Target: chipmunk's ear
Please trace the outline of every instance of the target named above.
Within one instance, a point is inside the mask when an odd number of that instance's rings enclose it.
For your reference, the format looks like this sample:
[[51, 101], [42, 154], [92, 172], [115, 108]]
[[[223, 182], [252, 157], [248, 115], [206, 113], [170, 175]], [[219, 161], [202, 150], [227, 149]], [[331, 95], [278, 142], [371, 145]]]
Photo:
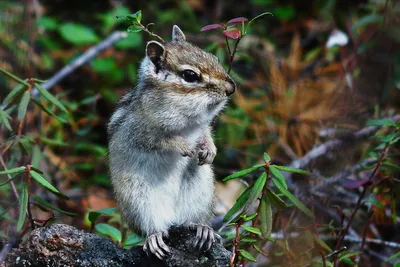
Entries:
[[186, 38], [184, 34], [180, 28], [176, 25], [173, 26], [172, 35], [172, 41], [186, 41]]
[[154, 64], [157, 64], [164, 59], [165, 50], [164, 46], [160, 43], [156, 41], [151, 41], [147, 43], [146, 50], [146, 54]]

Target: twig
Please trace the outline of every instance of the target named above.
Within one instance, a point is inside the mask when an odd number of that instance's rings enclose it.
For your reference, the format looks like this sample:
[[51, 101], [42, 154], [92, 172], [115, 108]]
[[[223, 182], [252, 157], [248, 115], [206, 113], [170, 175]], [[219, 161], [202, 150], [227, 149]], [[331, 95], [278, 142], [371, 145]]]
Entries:
[[[342, 220], [342, 218], [335, 212], [325, 206], [324, 206], [317, 201], [314, 201], [314, 206], [317, 208], [321, 211], [328, 214], [329, 216], [335, 220], [340, 223]], [[350, 227], [348, 231], [351, 236], [355, 238], [359, 238], [359, 236], [357, 232], [353, 229]], [[348, 223], [346, 219], [343, 219], [343, 223]]]
[[234, 266], [235, 266], [236, 260], [238, 257], [238, 252], [239, 254], [238, 247], [240, 243], [240, 226], [242, 225], [243, 221], [243, 219], [240, 219], [239, 221], [235, 223], [235, 230], [236, 232], [235, 237], [233, 241], [232, 255], [229, 263], [231, 267]]
[[[10, 181], [10, 185], [12, 189], [13, 193], [17, 200], [18, 198], [19, 200], [19, 194], [14, 183], [14, 181]], [[4, 170], [6, 171], [8, 170], [4, 160], [2, 154], [0, 154], [0, 162]], [[12, 178], [10, 174], [7, 174], [7, 178], [10, 179]]]
[[[400, 249], [400, 243], [378, 239], [370, 238], [365, 238], [365, 243], [372, 244], [374, 244], [388, 247], [396, 249]], [[282, 240], [286, 238], [298, 238], [302, 235], [301, 234], [297, 232], [293, 232], [295, 233], [291, 233], [284, 236], [283, 233], [271, 233], [271, 238], [274, 239], [278, 240]], [[346, 236], [343, 241], [354, 243], [362, 243], [362, 238], [358, 237]], [[336, 236], [330, 235], [319, 235], [318, 237], [323, 240], [329, 241], [332, 240], [336, 240], [337, 238]], [[325, 256], [328, 257], [329, 255]]]
[[240, 37], [236, 40], [232, 53], [231, 52], [229, 46], [227, 37], [226, 40], [227, 44], [229, 53], [230, 53], [230, 57], [229, 66], [227, 73], [230, 74], [230, 73], [232, 66], [235, 55], [237, 51], [237, 47], [241, 39], [241, 37]]
[[[67, 76], [75, 70], [92, 59], [98, 54], [116, 42], [122, 39], [127, 37], [127, 32], [115, 31], [107, 38], [101, 42], [94, 46], [90, 48], [84, 53], [69, 64], [65, 66], [55, 74], [49, 79], [40, 86], [48, 90]], [[32, 95], [33, 97], [37, 96], [38, 92], [37, 88], [32, 88]]]
[[[148, 28], [147, 27], [150, 25], [146, 25], [148, 26], [146, 27], [142, 24], [140, 23], [137, 24], [141, 27], [142, 27], [142, 30], [151, 36], [154, 37], [158, 38], [158, 39], [164, 43], [165, 43], [165, 40], [163, 38], [156, 34], [148, 30]], [[155, 23], [150, 23], [153, 24]]]
[[321, 178], [323, 181], [319, 183], [312, 187], [311, 186], [310, 192], [314, 193], [321, 189], [321, 188], [329, 186], [337, 182], [338, 181], [343, 179], [343, 177], [346, 177], [361, 170], [362, 170], [362, 166], [370, 165], [376, 163], [376, 159], [367, 159], [349, 168], [347, 168], [339, 173], [338, 173], [333, 176], [328, 178], [322, 177]]
[[[305, 155], [301, 158], [293, 161], [289, 164], [289, 167], [302, 169], [309, 165], [311, 162], [324, 156], [330, 152], [336, 150], [344, 145], [349, 144], [348, 140], [344, 139], [334, 139], [321, 144], [313, 148]], [[362, 129], [358, 131], [351, 135], [351, 145], [355, 145], [357, 143], [367, 139], [375, 134], [381, 127], [379, 126], [370, 126]], [[297, 194], [299, 193], [299, 189], [292, 181], [292, 173], [286, 173], [285, 177], [288, 183], [289, 188]], [[400, 120], [400, 114], [387, 119], [396, 122]]]
[[[60, 70], [56, 73], [49, 79], [41, 85], [44, 89], [48, 90], [74, 71], [81, 66], [89, 61], [102, 51], [109, 47], [116, 42], [128, 36], [126, 32], [115, 31], [107, 38], [101, 42], [94, 46], [90, 48], [84, 53], [69, 64], [65, 66]], [[33, 87], [31, 93], [32, 97], [37, 97], [39, 91]], [[0, 105], [0, 108], [4, 110], [8, 103], [3, 103], [5, 104]]]
[[0, 264], [4, 261], [8, 253], [12, 248], [12, 244], [8, 243], [6, 243], [3, 247], [0, 252]]

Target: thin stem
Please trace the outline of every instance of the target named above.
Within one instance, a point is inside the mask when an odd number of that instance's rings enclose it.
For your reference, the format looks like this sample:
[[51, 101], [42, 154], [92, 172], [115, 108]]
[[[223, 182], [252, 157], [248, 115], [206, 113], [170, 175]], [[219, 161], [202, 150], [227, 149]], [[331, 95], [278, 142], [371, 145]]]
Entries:
[[159, 40], [165, 43], [165, 40], [163, 38], [156, 34], [148, 30], [143, 24], [140, 23], [138, 24], [141, 28], [142, 26], [143, 31], [150, 35], [150, 36], [158, 38]]
[[240, 37], [236, 40], [233, 51], [234, 52], [230, 53], [230, 58], [229, 67], [227, 72], [228, 72], [229, 75], [232, 67], [233, 61], [233, 60], [237, 51], [237, 48], [240, 41], [242, 37]]
[[235, 237], [233, 241], [232, 256], [230, 260], [230, 267], [235, 266], [236, 266], [236, 262], [238, 257], [239, 250], [238, 252], [238, 247], [240, 243], [240, 230], [239, 232], [240, 227], [243, 222], [243, 219], [241, 219], [236, 223], [235, 224], [235, 229], [236, 233]]
[[368, 229], [370, 221], [369, 219], [367, 224], [368, 225], [366, 225], [361, 237], [362, 239], [360, 247], [360, 254], [358, 256], [358, 260], [357, 262], [359, 266], [361, 266], [360, 264], [361, 260], [361, 256], [364, 250], [366, 236]]
[[31, 186], [31, 174], [30, 176], [31, 165], [27, 165], [26, 168], [27, 179], [28, 191], [28, 202], [27, 207], [28, 219], [31, 225], [31, 229], [33, 230], [36, 228], [35, 223], [32, 216], [30, 205]]
[[[377, 164], [370, 176], [368, 182], [363, 188], [363, 190], [360, 195], [356, 204], [355, 208], [352, 213], [349, 219], [345, 229], [340, 235], [337, 243], [336, 248], [340, 247], [347, 234], [351, 224], [355, 216], [355, 215], [360, 208], [361, 207], [361, 203], [366, 193], [369, 189], [374, 187], [372, 183], [373, 180], [376, 176], [386, 155], [387, 150], [389, 147], [390, 142], [388, 142], [382, 150], [381, 154], [377, 162]], [[336, 258], [335, 256], [335, 265], [333, 266], [338, 266], [337, 256]]]
[[231, 50], [229, 44], [229, 42], [227, 37], [225, 37], [226, 44], [228, 52], [229, 57], [231, 57]]
[[[12, 189], [13, 193], [17, 200], [18, 198], [19, 200], [19, 194], [14, 183], [14, 181], [10, 181], [10, 185]], [[0, 154], [0, 162], [4, 170], [6, 171], [8, 170], [4, 160], [2, 154]], [[10, 179], [12, 178], [10, 174], [7, 174], [7, 178]]]

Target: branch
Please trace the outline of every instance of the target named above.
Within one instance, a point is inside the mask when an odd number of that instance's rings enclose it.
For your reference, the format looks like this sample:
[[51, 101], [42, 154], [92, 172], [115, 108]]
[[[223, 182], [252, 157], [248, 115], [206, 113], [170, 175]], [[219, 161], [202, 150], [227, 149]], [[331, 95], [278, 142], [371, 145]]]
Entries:
[[[41, 83], [42, 87], [48, 90], [67, 76], [75, 70], [92, 59], [98, 54], [116, 42], [122, 39], [127, 37], [127, 32], [115, 31], [106, 39], [94, 46], [90, 48], [84, 53], [69, 64], [65, 66], [55, 74], [52, 77], [42, 84]], [[32, 88], [32, 96], [37, 96], [38, 92], [36, 88]]]
[[[379, 126], [369, 126], [355, 132], [347, 137], [338, 139], [330, 140], [317, 146], [313, 148], [305, 155], [302, 158], [292, 161], [288, 166], [292, 168], [297, 168], [302, 169], [309, 165], [312, 162], [324, 156], [330, 152], [337, 150], [342, 147], [346, 145], [353, 146], [359, 142], [363, 141], [374, 135], [381, 127]], [[292, 181], [292, 173], [286, 173], [285, 177], [288, 183], [288, 186], [297, 193], [300, 192], [298, 188]], [[400, 120], [400, 114], [389, 118], [391, 121], [396, 122]]]
[[[380, 239], [366, 238], [365, 241], [367, 243], [385, 246], [397, 249], [400, 249], [400, 243], [389, 241], [382, 240]], [[301, 236], [301, 235], [302, 234], [294, 232], [296, 233], [291, 233], [287, 235], [285, 235], [282, 233], [271, 233], [271, 238], [281, 240], [289, 238], [297, 238]], [[349, 236], [345, 236], [344, 241], [355, 243], [362, 243], [362, 238], [360, 238]], [[338, 236], [324, 235], [319, 235], [319, 237], [323, 240], [336, 240]]]

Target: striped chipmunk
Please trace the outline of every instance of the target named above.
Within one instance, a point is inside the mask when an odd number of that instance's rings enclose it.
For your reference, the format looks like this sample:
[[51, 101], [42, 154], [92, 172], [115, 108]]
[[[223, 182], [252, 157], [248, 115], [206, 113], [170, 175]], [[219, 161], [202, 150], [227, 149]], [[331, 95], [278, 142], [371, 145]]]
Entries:
[[220, 64], [215, 56], [186, 41], [186, 37], [179, 27], [175, 25], [172, 32], [172, 41], [164, 43], [153, 41], [147, 43], [145, 57], [141, 63], [136, 87], [125, 94], [118, 103], [108, 125], [110, 172], [115, 195], [122, 217], [135, 232], [147, 237], [144, 246], [146, 253], [150, 253], [162, 259], [171, 251], [162, 238], [168, 237], [168, 229], [172, 226], [188, 226], [198, 231], [192, 245], [195, 250], [202, 251], [208, 250], [214, 242], [220, 238], [208, 224], [212, 215], [215, 183], [211, 164], [216, 154], [216, 148], [213, 142], [210, 126], [213, 119], [224, 108], [229, 96], [235, 92], [236, 84]]

